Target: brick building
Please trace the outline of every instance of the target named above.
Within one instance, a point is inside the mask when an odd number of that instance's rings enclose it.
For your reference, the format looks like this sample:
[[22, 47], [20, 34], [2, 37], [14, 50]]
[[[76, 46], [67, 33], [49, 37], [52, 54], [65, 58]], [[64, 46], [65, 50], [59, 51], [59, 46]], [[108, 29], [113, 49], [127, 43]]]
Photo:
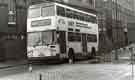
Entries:
[[[100, 32], [101, 34], [99, 35], [103, 36], [103, 37], [100, 37], [101, 41], [100, 48], [104, 48], [104, 45], [110, 43], [110, 44], [105, 46], [109, 47], [108, 46], [112, 47], [112, 49], [123, 47], [127, 45], [128, 43], [127, 33], [127, 29], [128, 25], [127, 27], [128, 22], [133, 20], [132, 18], [134, 17], [133, 12], [134, 11], [133, 8], [134, 7], [133, 4], [133, 0], [95, 0], [95, 7], [98, 12], [99, 22]], [[104, 42], [109, 42], [107, 43], [102, 43]], [[106, 38], [102, 38], [104, 37], [105, 37]]]
[[0, 45], [1, 43], [0, 50], [0, 60], [10, 60], [21, 59], [25, 59], [26, 57], [26, 42], [25, 38], [26, 26], [26, 17], [27, 13], [26, 0], [0, 0], [0, 9], [1, 13], [0, 14], [1, 18], [0, 23]]

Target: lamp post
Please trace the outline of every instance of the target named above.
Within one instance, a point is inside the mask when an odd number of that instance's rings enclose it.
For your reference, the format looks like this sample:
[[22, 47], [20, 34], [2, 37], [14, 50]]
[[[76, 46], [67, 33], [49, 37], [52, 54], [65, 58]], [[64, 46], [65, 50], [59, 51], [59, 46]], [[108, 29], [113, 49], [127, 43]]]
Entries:
[[[132, 80], [134, 80], [134, 47], [133, 45], [131, 52], [131, 58], [132, 70]], [[132, 16], [134, 16], [134, 0], [132, 0]]]
[[116, 16], [115, 25], [116, 32], [116, 36], [114, 37], [117, 37], [116, 40], [115, 44], [115, 48], [118, 48], [119, 44], [116, 43], [118, 43], [118, 30], [117, 32], [118, 28], [118, 2], [119, 1], [115, 0], [116, 1], [115, 4], [115, 10], [116, 14], [115, 12]]

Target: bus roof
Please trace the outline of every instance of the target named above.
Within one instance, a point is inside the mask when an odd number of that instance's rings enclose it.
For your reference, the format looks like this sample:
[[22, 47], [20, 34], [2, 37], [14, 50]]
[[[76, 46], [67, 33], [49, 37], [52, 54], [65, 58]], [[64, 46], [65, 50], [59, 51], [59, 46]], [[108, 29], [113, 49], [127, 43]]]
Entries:
[[70, 4], [59, 2], [56, 3], [59, 4], [71, 7], [82, 11], [94, 14], [97, 14], [97, 11], [95, 9], [91, 9], [83, 7]]
[[54, 2], [48, 2], [46, 3], [41, 3], [30, 5], [29, 8], [35, 8], [40, 7], [46, 5], [54, 5]]
[[91, 16], [96, 16], [96, 11], [95, 11], [91, 9], [83, 8], [78, 6], [66, 4], [62, 3], [54, 2], [48, 2], [44, 3], [40, 3], [36, 4], [30, 6], [29, 8], [36, 8], [46, 5], [50, 6], [48, 5], [55, 5], [66, 8], [76, 11], [86, 14], [93, 15]]
[[58, 6], [59, 6], [73, 10], [79, 12], [90, 15], [95, 16], [97, 16], [95, 14], [88, 12], [87, 12], [83, 10], [81, 10], [72, 6], [60, 4], [61, 3], [54, 3]]

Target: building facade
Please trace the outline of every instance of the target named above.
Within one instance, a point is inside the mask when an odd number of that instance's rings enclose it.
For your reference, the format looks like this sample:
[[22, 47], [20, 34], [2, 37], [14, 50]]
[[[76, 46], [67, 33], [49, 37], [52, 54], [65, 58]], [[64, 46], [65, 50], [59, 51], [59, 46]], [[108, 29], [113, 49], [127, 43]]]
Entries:
[[78, 7], [90, 9], [94, 9], [95, 5], [95, 0], [28, 0], [29, 5], [38, 3], [47, 2], [58, 2], [67, 4], [77, 6]]
[[0, 0], [0, 9], [1, 13], [0, 14], [1, 18], [0, 27], [1, 28], [0, 31], [1, 34], [0, 39], [0, 45], [1, 43], [0, 50], [0, 60], [7, 60], [22, 59], [26, 58], [26, 42], [25, 38], [26, 26], [26, 19], [27, 13], [26, 0]]
[[114, 49], [126, 46], [128, 43], [127, 32], [128, 22], [133, 21], [134, 13], [133, 14], [134, 8], [133, 10], [134, 4], [133, 6], [134, 0], [95, 0], [95, 7], [98, 12], [99, 21], [100, 31], [101, 34], [100, 35], [105, 37], [107, 39], [102, 39], [102, 37], [99, 38], [101, 38], [100, 42], [101, 41], [100, 47], [103, 48], [104, 48], [105, 43], [102, 43], [107, 41], [109, 40], [109, 43], [112, 43], [106, 47], [111, 46], [113, 50]]

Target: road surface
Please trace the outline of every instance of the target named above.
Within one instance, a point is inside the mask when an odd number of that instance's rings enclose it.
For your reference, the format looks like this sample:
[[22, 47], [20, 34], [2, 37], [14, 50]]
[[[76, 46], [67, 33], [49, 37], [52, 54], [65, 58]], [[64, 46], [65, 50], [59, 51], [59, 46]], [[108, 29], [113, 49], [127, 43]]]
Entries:
[[48, 65], [33, 65], [32, 67], [33, 71], [31, 72], [29, 72], [28, 67], [29, 66], [25, 65], [17, 67], [6, 69], [4, 69], [0, 70], [0, 80], [40, 80], [41, 77], [43, 78], [41, 80], [132, 80], [131, 76], [132, 70], [132, 66], [128, 64], [115, 64], [111, 63], [97, 64], [91, 64], [81, 63], [77, 63], [75, 64], [66, 64]]

